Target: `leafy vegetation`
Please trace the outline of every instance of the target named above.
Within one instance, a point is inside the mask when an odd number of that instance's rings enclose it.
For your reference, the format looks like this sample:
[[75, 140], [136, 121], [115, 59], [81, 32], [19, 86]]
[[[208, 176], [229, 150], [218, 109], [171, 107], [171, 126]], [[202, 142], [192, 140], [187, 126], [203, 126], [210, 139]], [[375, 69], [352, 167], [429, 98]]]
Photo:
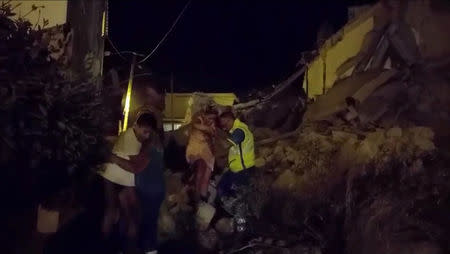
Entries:
[[[101, 136], [110, 112], [104, 107], [104, 95], [108, 93], [99, 89], [95, 84], [79, 81], [67, 80], [56, 62], [51, 59], [46, 45], [40, 41], [43, 33], [41, 29], [35, 30], [31, 23], [22, 19], [15, 20], [11, 2], [1, 3], [0, 10], [0, 168], [6, 174], [2, 177], [12, 194], [13, 200], [22, 203], [26, 201], [48, 201], [73, 183], [83, 181], [92, 176], [104, 160], [107, 149], [106, 143]], [[51, 205], [60, 205], [57, 202]]]

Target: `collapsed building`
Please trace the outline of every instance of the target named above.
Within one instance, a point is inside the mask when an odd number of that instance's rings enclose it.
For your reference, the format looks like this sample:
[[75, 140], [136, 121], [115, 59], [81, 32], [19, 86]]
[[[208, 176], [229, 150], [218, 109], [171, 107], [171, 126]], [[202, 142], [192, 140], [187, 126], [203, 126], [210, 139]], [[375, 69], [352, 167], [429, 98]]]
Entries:
[[[382, 1], [370, 7], [363, 8], [345, 26], [323, 43], [320, 49], [305, 54], [304, 65], [270, 93], [234, 106], [235, 111], [253, 127], [256, 144], [258, 168], [251, 185], [243, 191], [239, 199], [249, 217], [253, 217], [252, 232], [265, 238], [258, 238], [243, 244], [245, 248], [259, 249], [260, 253], [447, 253], [450, 249], [447, 236], [450, 231], [450, 221], [447, 215], [450, 208], [449, 149], [450, 71], [450, 35], [447, 31], [450, 24], [450, 6], [442, 1], [415, 0], [411, 1]], [[162, 216], [162, 227], [166, 233], [175, 230], [174, 218], [182, 211], [188, 210], [180, 181], [171, 175], [167, 178], [172, 182], [165, 210]], [[223, 220], [204, 235], [210, 236], [205, 247], [217, 249], [222, 237], [233, 228]], [[303, 75], [303, 90], [297, 84]], [[268, 112], [272, 112], [275, 118], [267, 119]]]

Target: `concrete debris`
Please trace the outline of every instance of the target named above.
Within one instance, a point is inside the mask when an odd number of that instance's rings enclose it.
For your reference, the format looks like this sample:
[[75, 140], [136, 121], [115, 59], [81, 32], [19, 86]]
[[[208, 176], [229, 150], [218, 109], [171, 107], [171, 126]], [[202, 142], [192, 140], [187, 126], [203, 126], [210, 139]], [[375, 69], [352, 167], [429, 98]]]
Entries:
[[336, 142], [343, 143], [348, 140], [350, 139], [352, 140], [356, 140], [358, 136], [356, 134], [348, 132], [342, 131], [333, 130], [332, 133], [332, 138], [333, 142]]
[[[433, 220], [429, 225], [421, 221], [412, 223], [414, 217], [429, 206], [431, 210], [441, 209], [442, 196], [448, 195], [450, 190], [444, 182], [450, 182], [445, 173], [431, 167], [429, 163], [439, 163], [432, 159], [439, 154], [442, 145], [447, 146], [450, 110], [450, 84], [448, 74], [448, 61], [441, 61], [438, 51], [447, 59], [450, 52], [449, 44], [438, 40], [425, 20], [414, 20], [421, 15], [406, 14], [406, 21], [385, 14], [374, 17], [374, 29], [367, 33], [360, 52], [343, 63], [337, 70], [337, 74], [341, 79], [305, 109], [304, 96], [296, 86], [291, 86], [303, 70], [298, 71], [279, 87], [266, 94], [260, 94], [248, 103], [240, 104], [234, 108], [242, 119], [252, 128], [255, 139], [257, 173], [253, 177], [252, 184], [238, 191], [237, 198], [221, 199], [225, 212], [245, 218], [255, 218], [263, 222], [262, 231], [269, 234], [276, 232], [276, 237], [268, 238], [266, 245], [277, 245], [274, 239], [281, 240], [278, 250], [264, 251], [257, 249], [255, 253], [330, 253], [341, 246], [335, 241], [344, 241], [352, 250], [347, 253], [359, 253], [362, 249], [372, 254], [388, 235], [378, 230], [392, 230], [396, 240], [411, 237], [412, 233], [397, 232], [402, 228], [410, 230], [419, 229], [418, 236], [425, 242], [444, 236], [445, 229], [428, 234], [428, 230], [438, 224]], [[203, 203], [196, 212], [200, 243], [206, 250], [213, 250], [217, 245], [218, 238], [236, 233], [233, 219], [221, 218], [213, 225], [209, 225], [215, 213], [215, 207]], [[168, 193], [161, 218], [163, 232], [175, 231], [174, 224], [178, 214], [189, 211], [187, 195], [179, 176], [168, 183]], [[436, 20], [450, 20], [440, 13], [429, 16], [446, 41], [450, 41], [450, 36]], [[287, 248], [289, 242], [281, 237], [283, 228], [298, 229], [295, 244]], [[418, 11], [417, 1], [396, 1], [407, 5], [405, 9]], [[402, 246], [393, 244], [390, 252], [401, 253], [393, 249], [404, 250]], [[386, 2], [397, 2], [383, 0], [376, 12], [394, 7], [379, 7]], [[433, 181], [432, 175], [435, 171], [439, 172]], [[428, 1], [421, 1], [429, 10]], [[430, 203], [420, 203], [427, 197]], [[438, 50], [429, 45], [438, 45]], [[388, 253], [383, 249], [377, 253]]]
[[[359, 53], [345, 61], [336, 71], [337, 76], [342, 77], [323, 95], [318, 97], [315, 103], [309, 106], [304, 117], [304, 121], [314, 121], [323, 120], [335, 122], [339, 119], [351, 124], [362, 126], [375, 125], [389, 128], [396, 124], [400, 123], [404, 126], [425, 125], [429, 126], [441, 136], [446, 135], [444, 129], [439, 122], [448, 123], [449, 103], [435, 103], [449, 100], [443, 96], [450, 86], [446, 74], [449, 68], [435, 69], [430, 73], [431, 62], [441, 62], [444, 67], [448, 61], [448, 54], [439, 55], [430, 52], [426, 45], [436, 44], [436, 52], [448, 52], [450, 48], [442, 43], [437, 43], [437, 34], [447, 40], [441, 26], [437, 24], [437, 20], [442, 20], [450, 24], [450, 15], [439, 13], [427, 4], [423, 6], [417, 0], [410, 3], [403, 3], [401, 7], [380, 8], [375, 11], [381, 12], [376, 18], [377, 25], [366, 34]], [[436, 34], [432, 35], [419, 24], [426, 22], [419, 6], [434, 15], [426, 16], [434, 23], [433, 28]], [[353, 67], [353, 71], [350, 77], [344, 77]], [[348, 98], [354, 99], [354, 103], [348, 104]], [[438, 85], [442, 91], [434, 90]], [[403, 9], [407, 10], [407, 14], [398, 14], [403, 13]], [[424, 34], [429, 35], [425, 39]]]
[[366, 99], [364, 103], [358, 105], [357, 109], [358, 117], [359, 121], [363, 124], [367, 124], [378, 120], [390, 110], [390, 102], [395, 101], [396, 96], [405, 88], [403, 85], [397, 82], [390, 82], [374, 92]]
[[366, 84], [359, 88], [357, 92], [349, 97], [351, 97], [360, 103], [364, 102], [377, 88], [384, 84], [398, 73], [396, 70], [389, 70], [384, 72], [377, 76], [377, 77]]
[[383, 72], [378, 70], [371, 70], [337, 81], [335, 84], [325, 95], [319, 96], [315, 102], [308, 107], [305, 113], [304, 117], [304, 121], [314, 121], [323, 120], [333, 116], [336, 113], [344, 111], [347, 107], [346, 98], [350, 97], [357, 92], [360, 87], [369, 82], [377, 78]]
[[381, 68], [385, 62], [387, 57], [386, 54], [388, 50], [389, 46], [389, 42], [387, 38], [385, 37], [383, 37], [380, 41], [376, 51], [373, 55], [371, 59], [370, 66], [369, 64], [366, 68], [370, 67], [370, 68], [374, 69]]
[[214, 216], [216, 209], [216, 208], [209, 204], [205, 203], [201, 203], [198, 208], [196, 215], [196, 223], [199, 230], [202, 231], [206, 230], [208, 228], [211, 221]]
[[274, 189], [287, 190], [292, 190], [296, 185], [296, 176], [292, 171], [288, 170], [286, 170], [280, 175], [274, 183], [273, 186]]
[[222, 218], [216, 223], [215, 228], [217, 231], [218, 232], [224, 235], [230, 235], [234, 233], [234, 220], [231, 218]]
[[401, 158], [406, 160], [419, 157], [432, 152], [436, 149], [433, 142], [434, 134], [430, 128], [420, 127], [403, 128], [394, 127], [389, 129], [379, 129], [375, 131], [357, 132], [338, 130], [332, 130], [329, 135], [323, 135], [316, 132], [302, 132], [295, 137], [284, 141], [277, 142], [275, 146], [257, 147], [257, 160], [264, 160], [264, 168], [270, 168], [272, 172], [280, 172], [272, 186], [273, 190], [295, 191], [303, 191], [311, 182], [319, 179], [336, 170], [355, 168], [389, 158]]
[[213, 250], [216, 248], [219, 239], [217, 233], [214, 229], [210, 229], [210, 230], [199, 232], [198, 237], [198, 241], [200, 246], [205, 249], [209, 251]]
[[291, 131], [297, 128], [301, 122], [301, 118], [306, 106], [306, 95], [303, 90], [291, 85], [294, 81], [298, 79], [305, 69], [305, 66], [302, 69], [295, 73], [284, 82], [278, 86], [270, 93], [256, 100], [253, 100], [247, 103], [235, 105], [233, 108], [237, 112], [241, 119], [245, 121], [249, 126], [257, 128], [269, 128], [273, 130], [279, 130], [285, 132]]
[[158, 229], [160, 237], [161, 238], [165, 239], [169, 239], [175, 237], [177, 232], [176, 231], [176, 225], [174, 217], [168, 210], [166, 204], [161, 207], [158, 223]]
[[290, 253], [293, 254], [320, 254], [322, 253], [320, 249], [316, 247], [308, 247], [303, 245], [299, 245], [295, 247], [291, 249], [290, 248]]
[[394, 23], [390, 25], [387, 32], [389, 35], [389, 40], [393, 47], [400, 56], [405, 62], [408, 67], [418, 62], [421, 58], [414, 34], [410, 26], [403, 22], [397, 22], [399, 23]]
[[402, 129], [398, 127], [396, 127], [389, 129], [386, 133], [387, 137], [391, 137], [398, 138], [402, 136]]

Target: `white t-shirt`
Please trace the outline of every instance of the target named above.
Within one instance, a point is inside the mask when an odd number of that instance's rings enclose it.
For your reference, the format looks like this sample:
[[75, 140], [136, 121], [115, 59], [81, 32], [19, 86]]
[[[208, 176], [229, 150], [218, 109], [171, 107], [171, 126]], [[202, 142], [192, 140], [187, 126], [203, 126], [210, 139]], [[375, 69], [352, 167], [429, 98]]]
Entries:
[[[138, 141], [134, 132], [133, 128], [129, 128], [119, 136], [113, 148], [112, 153], [124, 159], [129, 159], [129, 156], [138, 154], [141, 148], [142, 144]], [[104, 171], [100, 173], [104, 178], [110, 181], [123, 186], [135, 186], [134, 173], [127, 171], [120, 167], [116, 164], [112, 163], [104, 163]]]

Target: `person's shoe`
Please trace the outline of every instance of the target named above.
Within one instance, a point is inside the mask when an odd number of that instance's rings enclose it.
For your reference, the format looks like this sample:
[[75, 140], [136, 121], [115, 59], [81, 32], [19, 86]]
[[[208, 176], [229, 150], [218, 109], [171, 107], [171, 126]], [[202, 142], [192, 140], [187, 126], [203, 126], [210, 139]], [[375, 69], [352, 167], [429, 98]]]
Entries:
[[156, 250], [153, 251], [145, 252], [145, 254], [156, 254], [159, 252]]

